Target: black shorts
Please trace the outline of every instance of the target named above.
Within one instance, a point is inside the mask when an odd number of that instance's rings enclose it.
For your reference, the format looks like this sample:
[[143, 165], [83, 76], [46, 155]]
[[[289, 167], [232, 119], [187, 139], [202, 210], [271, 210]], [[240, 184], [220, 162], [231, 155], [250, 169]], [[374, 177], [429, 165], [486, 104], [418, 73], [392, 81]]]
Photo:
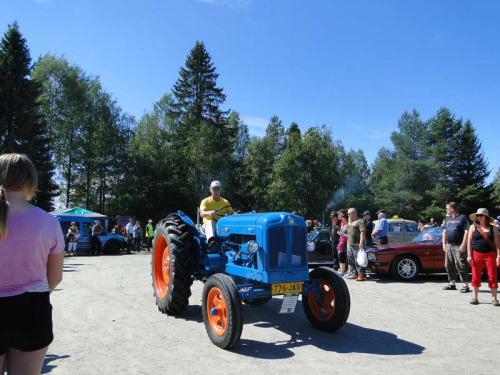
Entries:
[[339, 262], [342, 263], [347, 263], [347, 255], [346, 251], [342, 251], [344, 252], [339, 252], [338, 254]]
[[31, 292], [9, 297], [0, 297], [0, 355], [4, 354], [10, 348], [28, 352], [39, 350], [49, 345], [53, 341], [52, 318], [52, 308], [50, 301], [49, 292]]

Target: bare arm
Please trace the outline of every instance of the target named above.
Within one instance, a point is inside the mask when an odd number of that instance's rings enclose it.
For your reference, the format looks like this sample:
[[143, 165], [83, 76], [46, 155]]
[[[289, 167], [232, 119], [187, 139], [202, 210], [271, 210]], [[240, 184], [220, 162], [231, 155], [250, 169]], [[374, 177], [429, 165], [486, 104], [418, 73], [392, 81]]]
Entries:
[[493, 226], [494, 240], [496, 247], [497, 254], [497, 258], [496, 262], [498, 267], [500, 263], [500, 236], [496, 227]]
[[471, 225], [469, 228], [467, 236], [467, 254], [468, 258], [471, 258], [472, 256], [472, 238], [475, 227], [474, 225]]
[[49, 255], [47, 265], [47, 277], [50, 291], [52, 292], [62, 280], [64, 256], [64, 252], [61, 253]]
[[365, 245], [365, 241], [366, 233], [365, 231], [361, 231], [360, 234], [360, 238], [359, 247], [360, 249], [364, 249]]
[[443, 251], [447, 252], [446, 251], [446, 229], [444, 229], [442, 233], [442, 245]]
[[468, 229], [465, 229], [462, 243], [460, 247], [460, 251], [462, 252], [466, 252], [467, 251], [468, 233]]
[[212, 211], [204, 210], [201, 206], [200, 209], [200, 216], [203, 217], [213, 217], [214, 215], [214, 211]]

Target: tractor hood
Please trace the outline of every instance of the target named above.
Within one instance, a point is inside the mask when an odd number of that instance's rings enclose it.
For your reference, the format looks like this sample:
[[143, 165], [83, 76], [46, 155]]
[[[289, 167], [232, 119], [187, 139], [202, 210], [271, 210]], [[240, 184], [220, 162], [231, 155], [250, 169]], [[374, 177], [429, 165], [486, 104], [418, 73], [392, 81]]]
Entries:
[[237, 214], [224, 217], [219, 220], [217, 224], [221, 226], [230, 225], [256, 226], [255, 225], [261, 226], [281, 223], [288, 224], [305, 225], [303, 218], [293, 214], [285, 212], [272, 212], [268, 213], [251, 213]]
[[278, 225], [296, 225], [305, 227], [305, 222], [302, 217], [285, 212], [272, 212], [270, 213], [253, 213], [235, 214], [221, 218], [217, 223], [217, 233], [221, 236], [225, 236], [231, 233], [250, 234], [254, 233], [255, 227], [264, 227]]

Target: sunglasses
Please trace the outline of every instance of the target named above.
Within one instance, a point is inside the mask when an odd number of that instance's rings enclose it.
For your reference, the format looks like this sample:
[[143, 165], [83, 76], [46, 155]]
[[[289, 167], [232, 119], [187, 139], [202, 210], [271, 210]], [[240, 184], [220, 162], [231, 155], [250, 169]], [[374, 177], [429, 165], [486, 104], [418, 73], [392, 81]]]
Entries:
[[486, 215], [483, 214], [476, 214], [476, 217], [482, 217]]

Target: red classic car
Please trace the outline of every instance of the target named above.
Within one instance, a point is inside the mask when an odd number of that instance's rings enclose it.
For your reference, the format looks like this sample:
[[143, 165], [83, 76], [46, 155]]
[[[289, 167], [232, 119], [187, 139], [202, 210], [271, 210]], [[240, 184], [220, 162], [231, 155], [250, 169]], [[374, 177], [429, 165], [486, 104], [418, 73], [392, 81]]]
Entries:
[[443, 229], [440, 227], [434, 227], [422, 232], [409, 243], [380, 245], [366, 249], [369, 261], [369, 266], [375, 273], [389, 273], [398, 280], [409, 281], [416, 279], [420, 273], [437, 273], [446, 272], [445, 265], [445, 254], [442, 249], [441, 238]]

